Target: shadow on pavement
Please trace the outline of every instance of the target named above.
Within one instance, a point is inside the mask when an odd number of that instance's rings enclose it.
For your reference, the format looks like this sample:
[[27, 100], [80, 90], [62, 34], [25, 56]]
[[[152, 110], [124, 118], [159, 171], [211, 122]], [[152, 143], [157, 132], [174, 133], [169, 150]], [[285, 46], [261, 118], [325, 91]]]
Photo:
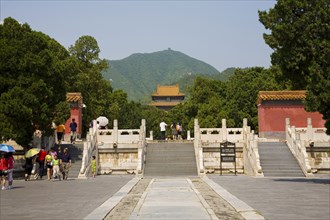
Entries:
[[273, 181], [277, 181], [290, 182], [297, 182], [308, 183], [325, 184], [330, 184], [330, 179], [314, 179], [316, 178], [311, 179], [307, 178], [282, 178], [278, 179], [273, 179]]

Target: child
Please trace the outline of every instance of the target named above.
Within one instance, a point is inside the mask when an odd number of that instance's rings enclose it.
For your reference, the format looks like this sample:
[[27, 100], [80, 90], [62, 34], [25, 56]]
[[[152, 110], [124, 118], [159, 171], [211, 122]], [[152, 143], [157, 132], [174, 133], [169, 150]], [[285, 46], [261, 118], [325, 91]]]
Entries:
[[97, 166], [96, 162], [96, 158], [94, 155], [92, 158], [91, 165], [91, 169], [93, 177], [94, 179], [96, 175], [96, 169], [97, 171], [96, 167], [97, 169], [96, 165]]
[[53, 164], [53, 182], [57, 177], [60, 181], [61, 180], [60, 173], [60, 160], [59, 160], [57, 155], [54, 155]]
[[53, 159], [51, 155], [51, 151], [49, 151], [45, 158], [45, 162], [47, 169], [47, 175], [49, 181], [51, 178], [51, 173], [53, 166]]

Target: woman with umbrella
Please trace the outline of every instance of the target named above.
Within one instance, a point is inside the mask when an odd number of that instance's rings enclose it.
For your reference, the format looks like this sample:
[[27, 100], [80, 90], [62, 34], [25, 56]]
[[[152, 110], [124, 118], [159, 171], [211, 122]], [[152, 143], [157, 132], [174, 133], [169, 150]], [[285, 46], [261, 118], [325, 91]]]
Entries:
[[8, 155], [4, 155], [2, 152], [0, 155], [0, 178], [2, 190], [6, 190], [7, 189], [6, 186], [8, 171]]
[[[6, 179], [8, 176], [8, 180], [9, 184], [7, 189], [11, 189], [12, 188], [13, 178], [14, 160], [12, 153], [16, 151], [15, 150], [12, 146], [4, 144], [1, 144], [0, 147], [0, 151], [4, 153], [4, 155], [0, 158], [4, 157], [5, 160], [0, 162], [2, 168], [0, 168], [1, 175], [1, 184], [3, 180], [2, 179], [4, 179], [4, 184], [3, 182], [2, 188], [3, 190], [7, 188], [5, 187], [6, 183]], [[5, 168], [7, 164], [7, 170], [4, 169], [4, 166]]]
[[25, 162], [24, 169], [25, 167], [25, 181], [27, 181], [29, 180], [32, 173], [33, 165], [36, 161], [36, 157], [35, 157], [39, 152], [39, 150], [35, 148], [30, 148], [25, 154], [26, 161]]

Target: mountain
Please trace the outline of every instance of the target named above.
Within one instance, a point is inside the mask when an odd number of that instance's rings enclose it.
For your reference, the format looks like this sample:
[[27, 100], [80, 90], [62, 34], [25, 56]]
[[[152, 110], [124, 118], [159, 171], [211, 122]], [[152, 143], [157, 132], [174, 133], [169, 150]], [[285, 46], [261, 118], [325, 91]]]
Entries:
[[195, 77], [199, 75], [217, 78], [220, 72], [210, 65], [204, 62], [191, 57], [183, 53], [169, 49], [151, 53], [141, 53], [133, 54], [130, 56], [121, 60], [108, 60], [109, 68], [102, 73], [104, 78], [110, 80], [113, 87], [115, 90], [121, 89], [125, 91], [128, 95], [129, 100], [147, 102], [152, 99], [150, 98], [151, 93], [156, 91], [157, 84], [166, 85], [172, 85], [178, 83], [180, 84], [180, 89], [183, 93], [188, 84], [192, 83]]

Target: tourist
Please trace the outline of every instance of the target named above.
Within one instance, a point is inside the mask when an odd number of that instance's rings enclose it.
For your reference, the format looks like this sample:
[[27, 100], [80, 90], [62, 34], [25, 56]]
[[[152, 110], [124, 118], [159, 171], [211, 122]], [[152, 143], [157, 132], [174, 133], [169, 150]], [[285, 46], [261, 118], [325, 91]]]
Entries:
[[52, 157], [53, 160], [54, 158], [54, 156], [57, 155], [57, 152], [56, 152], [54, 147], [51, 147], [50, 154]]
[[91, 170], [93, 178], [95, 178], [96, 174], [97, 167], [96, 158], [95, 156], [92, 157], [91, 166]]
[[70, 124], [71, 133], [70, 138], [71, 144], [74, 144], [76, 139], [77, 133], [76, 134], [77, 130], [77, 123], [76, 123], [74, 118], [73, 118], [71, 123]]
[[176, 124], [174, 121], [171, 125], [171, 129], [172, 139], [175, 140], [177, 139], [177, 133], [178, 135], [177, 130]]
[[160, 126], [161, 138], [161, 140], [165, 140], [166, 130], [166, 128], [167, 124], [163, 121], [162, 121], [159, 126]]
[[24, 164], [25, 170], [25, 181], [28, 181], [29, 180], [32, 173], [33, 165], [33, 157], [26, 157], [25, 160], [25, 166]]
[[67, 180], [70, 167], [71, 167], [72, 163], [71, 157], [68, 151], [68, 148], [65, 148], [62, 155], [61, 156], [61, 161], [62, 167], [63, 171], [62, 169], [63, 180]]
[[39, 164], [38, 172], [39, 178], [40, 179], [42, 179], [44, 172], [45, 162], [45, 158], [47, 154], [46, 149], [45, 151], [45, 146], [43, 146], [39, 152], [37, 156], [37, 160]]
[[51, 151], [49, 151], [45, 158], [45, 161], [47, 169], [47, 176], [48, 180], [51, 180], [51, 177], [53, 165], [53, 158], [51, 154]]
[[60, 161], [57, 156], [58, 155], [55, 155], [53, 161], [53, 181], [58, 178], [58, 180], [61, 180], [60, 173]]
[[7, 179], [8, 173], [9, 164], [8, 163], [8, 155], [0, 154], [0, 179], [2, 190], [6, 190], [7, 189], [6, 186]]
[[13, 181], [13, 175], [14, 165], [15, 161], [14, 163], [14, 158], [12, 152], [9, 152], [8, 155], [8, 189], [12, 189]]
[[178, 122], [176, 127], [177, 131], [177, 136], [178, 138], [176, 139], [181, 140], [183, 139], [182, 136], [182, 125], [179, 123]]
[[56, 127], [57, 139], [57, 143], [60, 144], [63, 142], [61, 141], [65, 139], [64, 138], [65, 126], [62, 124], [61, 124]]

